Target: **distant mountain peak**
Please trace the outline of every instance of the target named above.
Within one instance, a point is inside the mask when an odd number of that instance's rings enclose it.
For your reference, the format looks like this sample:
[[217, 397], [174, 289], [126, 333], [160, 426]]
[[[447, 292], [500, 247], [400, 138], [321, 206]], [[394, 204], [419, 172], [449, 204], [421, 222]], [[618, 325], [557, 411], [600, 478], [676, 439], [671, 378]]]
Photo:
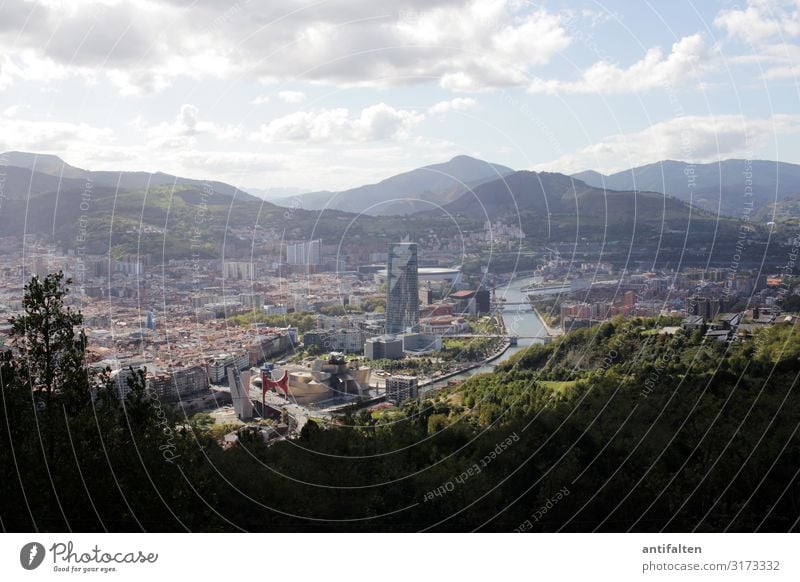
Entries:
[[0, 157], [9, 158], [15, 158], [19, 160], [36, 158], [44, 160], [51, 160], [66, 163], [62, 158], [54, 154], [48, 154], [22, 151], [18, 150], [12, 150], [0, 154]]
[[4, 165], [18, 167], [51, 175], [59, 175], [68, 178], [77, 178], [82, 177], [86, 174], [85, 170], [76, 167], [69, 164], [57, 155], [18, 151], [14, 150], [0, 154], [0, 160], [3, 160]]
[[[56, 183], [52, 184], [46, 180], [38, 180], [42, 185], [46, 185], [52, 193], [67, 186], [76, 188], [76, 184], [67, 184], [69, 180], [91, 180], [97, 186], [114, 188], [120, 191], [135, 190], [165, 186], [188, 186], [199, 188], [209, 184], [215, 193], [230, 197], [257, 199], [240, 188], [219, 181], [184, 178], [159, 171], [154, 172], [110, 170], [92, 171], [83, 169], [70, 165], [57, 155], [17, 151], [11, 151], [0, 154], [0, 161], [3, 165], [27, 172], [34, 177], [48, 176], [57, 179]], [[63, 182], [59, 188], [59, 179]]]
[[571, 177], [585, 181], [595, 179], [601, 179], [607, 176], [595, 170], [586, 170], [571, 175]]
[[420, 210], [442, 205], [454, 200], [463, 193], [484, 183], [515, 172], [510, 168], [465, 155], [458, 155], [445, 162], [427, 165], [386, 178], [375, 184], [366, 185], [340, 192], [314, 192], [294, 197], [305, 209], [317, 209], [334, 207], [340, 210], [377, 215], [393, 215], [412, 214]]
[[450, 159], [449, 162], [454, 162], [467, 161], [485, 163], [490, 163], [485, 161], [478, 158], [464, 154], [459, 154]]
[[483, 168], [487, 167], [499, 168], [504, 170], [513, 171], [511, 168], [490, 162], [464, 154], [453, 156], [448, 162], [433, 164], [424, 167], [440, 167], [453, 166], [465, 168]]

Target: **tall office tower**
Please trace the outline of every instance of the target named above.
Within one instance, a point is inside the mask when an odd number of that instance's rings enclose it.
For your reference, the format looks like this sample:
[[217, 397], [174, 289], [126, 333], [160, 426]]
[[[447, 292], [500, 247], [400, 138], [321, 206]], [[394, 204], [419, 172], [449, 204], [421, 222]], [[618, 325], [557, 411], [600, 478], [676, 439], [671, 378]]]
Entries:
[[391, 334], [399, 334], [407, 331], [416, 332], [419, 322], [419, 302], [417, 245], [413, 243], [397, 243], [389, 245], [387, 272], [386, 333]]

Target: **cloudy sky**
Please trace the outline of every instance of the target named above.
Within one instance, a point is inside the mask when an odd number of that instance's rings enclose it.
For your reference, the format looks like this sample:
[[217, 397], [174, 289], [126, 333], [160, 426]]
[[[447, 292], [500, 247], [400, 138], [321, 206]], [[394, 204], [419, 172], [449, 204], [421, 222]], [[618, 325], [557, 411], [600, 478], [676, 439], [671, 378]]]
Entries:
[[0, 149], [56, 153], [72, 164], [92, 169], [159, 170], [192, 177], [221, 179], [243, 187], [272, 188], [343, 189], [464, 153], [520, 169], [574, 172], [589, 168], [610, 172], [666, 158], [700, 162], [732, 157], [766, 158], [800, 163], [800, 69], [800, 0], [721, 0], [653, 2], [608, 1], [432, 0], [102, 0], [0, 0]]

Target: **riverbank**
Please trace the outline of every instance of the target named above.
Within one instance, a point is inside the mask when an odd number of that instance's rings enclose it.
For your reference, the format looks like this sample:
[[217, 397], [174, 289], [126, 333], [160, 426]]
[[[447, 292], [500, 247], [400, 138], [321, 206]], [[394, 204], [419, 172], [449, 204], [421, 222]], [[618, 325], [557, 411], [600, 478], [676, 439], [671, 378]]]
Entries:
[[444, 381], [463, 374], [486, 365], [502, 357], [511, 346], [511, 340], [508, 338], [504, 339], [502, 347], [490, 356], [479, 362], [470, 363], [465, 367], [455, 371], [423, 381], [418, 384], [419, 388], [427, 387], [439, 382]]
[[[443, 389], [449, 387], [446, 385], [435, 387], [436, 383], [443, 382], [454, 377], [463, 375], [471, 371], [484, 366], [502, 357], [511, 346], [511, 339], [505, 338], [502, 348], [497, 351], [489, 357], [479, 362], [470, 364], [465, 367], [438, 377], [425, 380], [417, 384], [421, 394]], [[325, 412], [332, 414], [340, 414], [349, 410], [355, 410], [368, 407], [385, 401], [386, 396], [383, 394], [366, 400], [360, 400], [344, 404], [337, 407], [325, 409]]]
[[559, 327], [558, 328], [554, 328], [550, 326], [545, 318], [539, 311], [536, 307], [532, 305], [532, 309], [540, 321], [548, 336], [551, 337], [555, 337], [559, 336], [564, 335], [563, 328]]
[[[545, 341], [550, 337], [561, 335], [561, 330], [549, 327], [540, 313], [534, 309], [510, 309], [504, 313], [502, 308], [494, 312], [500, 317], [503, 334], [507, 336], [501, 348], [480, 362], [471, 363], [459, 369], [434, 378], [422, 379], [418, 385], [422, 392], [430, 392], [447, 387], [447, 381], [456, 378], [465, 380], [473, 375], [484, 371], [490, 372], [492, 368], [491, 364], [505, 359], [533, 344]], [[508, 288], [496, 290], [499, 297], [505, 297], [510, 304], [522, 305], [527, 302], [527, 296], [520, 289], [531, 281], [523, 279], [508, 284]], [[510, 336], [518, 336], [518, 346], [512, 346]]]

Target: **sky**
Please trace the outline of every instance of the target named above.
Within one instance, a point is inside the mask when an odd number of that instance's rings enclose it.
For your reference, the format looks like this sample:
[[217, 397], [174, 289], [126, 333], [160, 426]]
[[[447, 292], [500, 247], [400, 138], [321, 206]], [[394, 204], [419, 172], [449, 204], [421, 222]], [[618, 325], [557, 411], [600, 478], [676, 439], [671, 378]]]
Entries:
[[800, 163], [800, 43], [800, 0], [611, 1], [425, 0], [232, 0], [0, 0], [0, 149], [53, 153], [82, 168], [163, 171], [187, 177], [217, 179], [245, 188], [272, 189], [343, 190], [463, 154], [520, 169], [572, 173], [588, 169], [609, 173], [664, 159], [704, 162], [730, 158], [770, 159]]

